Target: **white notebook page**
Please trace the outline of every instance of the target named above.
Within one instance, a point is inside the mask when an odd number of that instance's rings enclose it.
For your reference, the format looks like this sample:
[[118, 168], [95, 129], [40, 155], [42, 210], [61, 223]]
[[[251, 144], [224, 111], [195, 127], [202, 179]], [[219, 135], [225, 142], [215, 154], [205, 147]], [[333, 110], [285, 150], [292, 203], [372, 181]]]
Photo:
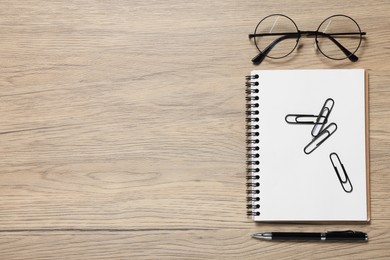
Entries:
[[[260, 166], [259, 209], [260, 215], [254, 217], [254, 221], [368, 221], [368, 215], [367, 204], [366, 145], [365, 71], [361, 69], [352, 70], [268, 70], [252, 71], [252, 75], [259, 74], [258, 86], [254, 87], [259, 89], [259, 112]], [[337, 125], [337, 130], [313, 152], [305, 155], [303, 149], [313, 138], [310, 133], [314, 125], [295, 125], [286, 123], [285, 118], [286, 114], [309, 114], [318, 115], [324, 103], [327, 98], [333, 98], [334, 106], [329, 116], [327, 125], [333, 122]], [[332, 152], [337, 153], [345, 168], [353, 186], [352, 192], [348, 193], [343, 190], [329, 157]]]

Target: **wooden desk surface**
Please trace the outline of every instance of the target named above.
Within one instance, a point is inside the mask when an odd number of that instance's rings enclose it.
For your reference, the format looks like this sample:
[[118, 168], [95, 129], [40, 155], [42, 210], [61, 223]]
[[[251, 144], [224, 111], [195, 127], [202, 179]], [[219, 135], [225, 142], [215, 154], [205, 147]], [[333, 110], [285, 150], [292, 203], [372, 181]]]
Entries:
[[[390, 1], [349, 1], [331, 0], [314, 3], [310, 1], [195, 1], [191, 3], [180, 1], [1, 1], [0, 6], [0, 110], [1, 114], [0, 127], [0, 250], [2, 259], [79, 259], [185, 259], [320, 259], [341, 257], [345, 259], [382, 259], [390, 257], [390, 159], [389, 154], [390, 130], [390, 36]], [[254, 68], [264, 69], [333, 68], [366, 68], [369, 74], [371, 181], [372, 220], [370, 224], [331, 225], [255, 224], [245, 216], [245, 124], [244, 77]], [[273, 13], [288, 14], [304, 30], [315, 29], [324, 18], [337, 13], [344, 13], [356, 19], [367, 36], [357, 55], [361, 58], [357, 63], [331, 61], [314, 52], [312, 39], [302, 38], [303, 47], [290, 58], [279, 62], [266, 61], [260, 66], [253, 66], [249, 60], [257, 53], [247, 37], [261, 17]], [[369, 232], [369, 243], [268, 243], [249, 239], [253, 232], [265, 230], [293, 230], [306, 231], [354, 229]]]

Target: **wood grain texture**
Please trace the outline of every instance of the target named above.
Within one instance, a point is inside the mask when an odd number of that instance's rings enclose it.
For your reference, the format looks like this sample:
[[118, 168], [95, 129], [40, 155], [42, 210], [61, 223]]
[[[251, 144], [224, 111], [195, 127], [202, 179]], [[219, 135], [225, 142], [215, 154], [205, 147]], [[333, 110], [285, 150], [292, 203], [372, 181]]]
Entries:
[[[217, 2], [203, 1], [45, 1], [0, 1], [0, 114], [0, 154], [0, 250], [4, 259], [185, 259], [327, 259], [389, 259], [390, 205], [389, 178], [390, 112], [390, 31], [390, 1], [329, 1], [317, 3], [310, 1], [237, 1], [229, 0]], [[244, 76], [254, 69], [365, 68], [369, 71], [371, 199], [372, 222], [366, 225], [299, 225], [255, 224], [245, 217], [245, 125]], [[302, 30], [315, 29], [324, 18], [337, 13], [351, 15], [368, 34], [358, 53], [360, 59], [357, 63], [329, 61], [314, 51], [312, 39], [302, 38], [300, 49], [287, 59], [279, 61], [266, 60], [261, 66], [253, 66], [249, 60], [256, 54], [255, 48], [247, 38], [261, 17], [274, 13], [283, 13], [293, 18]], [[370, 242], [361, 244], [339, 243], [264, 243], [250, 239], [250, 234], [262, 230], [319, 230], [358, 229], [369, 232]]]

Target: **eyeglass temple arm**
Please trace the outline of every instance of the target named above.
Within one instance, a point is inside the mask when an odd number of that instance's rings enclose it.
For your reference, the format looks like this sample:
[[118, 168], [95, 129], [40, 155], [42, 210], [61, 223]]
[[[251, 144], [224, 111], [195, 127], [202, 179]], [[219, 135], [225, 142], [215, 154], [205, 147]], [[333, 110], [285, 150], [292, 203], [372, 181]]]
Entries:
[[[355, 62], [358, 60], [358, 57], [352, 53], [341, 44], [333, 37], [329, 34], [320, 32], [317, 32], [317, 35], [325, 36], [326, 37], [330, 40], [347, 56], [350, 61]], [[365, 35], [365, 33], [361, 33], [360, 35]], [[316, 43], [318, 46], [318, 42], [316, 38]]]
[[261, 52], [253, 58], [252, 57], [252, 62], [255, 64], [259, 64], [265, 59], [268, 54], [272, 49], [277, 44], [282, 41], [286, 39], [293, 38], [297, 38], [297, 41], [300, 37], [300, 33], [290, 33], [292, 34], [287, 34], [280, 37], [276, 39]]
[[[264, 60], [267, 55], [272, 49], [278, 43], [286, 39], [292, 38], [296, 38], [299, 39], [301, 35], [301, 31], [297, 33], [289, 33], [282, 36], [276, 39], [261, 52], [252, 59], [253, 64], [259, 64]], [[312, 35], [318, 34], [326, 37], [330, 39], [352, 62], [356, 62], [358, 59], [358, 57], [352, 53], [342, 45], [333, 37], [329, 34], [324, 33], [320, 32], [310, 32], [310, 34], [314, 34]], [[257, 36], [256, 34], [251, 34], [250, 33], [249, 38], [253, 38]], [[363, 32], [358, 34], [362, 35], [364, 35], [367, 33]], [[279, 35], [281, 34], [275, 33], [274, 35]], [[351, 33], [349, 33], [345, 33], [344, 35], [347, 35]], [[268, 35], [273, 35], [272, 33], [268, 34], [265, 34]], [[343, 35], [343, 34], [340, 33], [340, 35]], [[309, 32], [305, 32], [303, 33], [307, 33]]]
[[[248, 35], [250, 40], [251, 39], [256, 37], [271, 36], [275, 36], [294, 35], [299, 34], [303, 35], [303, 34], [307, 35], [311, 35], [314, 36], [318, 33], [323, 34], [327, 34], [317, 31], [299, 31], [297, 32], [292, 32], [288, 33], [284, 32], [278, 33], [268, 33], [250, 34]], [[345, 32], [341, 33], [329, 33], [328, 35], [332, 36], [337, 35], [337, 36], [354, 35], [366, 35], [366, 32], [358, 32], [360, 33], [354, 32]]]

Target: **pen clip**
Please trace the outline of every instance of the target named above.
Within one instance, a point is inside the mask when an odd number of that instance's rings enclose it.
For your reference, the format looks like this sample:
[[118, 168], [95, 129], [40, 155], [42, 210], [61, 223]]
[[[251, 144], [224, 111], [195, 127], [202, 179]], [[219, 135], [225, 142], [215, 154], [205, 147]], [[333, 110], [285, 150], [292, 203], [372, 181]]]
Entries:
[[331, 123], [324, 129], [314, 138], [312, 140], [309, 144], [305, 146], [304, 150], [305, 154], [309, 154], [313, 152], [316, 149], [332, 135], [337, 129], [337, 125], [335, 123]]
[[328, 231], [325, 233], [332, 234], [351, 234], [360, 233], [364, 233], [360, 231], [346, 230], [342, 230], [344, 231]]
[[[340, 159], [337, 153], [333, 152], [329, 155], [329, 157], [330, 159], [338, 178], [341, 185], [344, 191], [348, 193], [352, 192], [353, 188], [352, 184], [347, 173], [345, 168]], [[343, 172], [343, 176], [340, 175], [340, 170], [339, 172], [340, 167]], [[336, 159], [337, 157], [337, 161]]]
[[[333, 108], [335, 102], [334, 101], [332, 98], [328, 98], [324, 103], [323, 107], [321, 109], [316, 122], [311, 132], [312, 136], [315, 137], [320, 134], [324, 127], [324, 126], [328, 120], [328, 118]], [[325, 119], [325, 123], [321, 123], [319, 120], [319, 118], [321, 118], [324, 117]]]
[[329, 231], [325, 233], [325, 240], [353, 240], [358, 241], [356, 240], [363, 241], [367, 241], [368, 239], [368, 235], [365, 233], [360, 231], [346, 230], [344, 231]]

